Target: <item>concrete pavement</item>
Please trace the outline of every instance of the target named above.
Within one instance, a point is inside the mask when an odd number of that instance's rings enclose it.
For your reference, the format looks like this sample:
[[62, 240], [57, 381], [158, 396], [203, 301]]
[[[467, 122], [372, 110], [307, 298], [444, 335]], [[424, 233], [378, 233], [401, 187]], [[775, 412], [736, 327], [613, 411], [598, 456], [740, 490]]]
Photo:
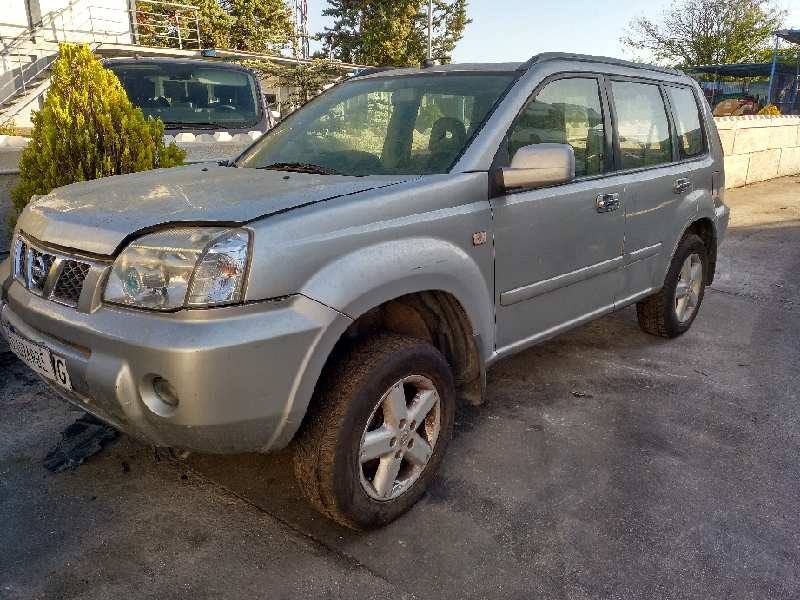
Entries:
[[692, 331], [672, 342], [639, 331], [633, 309], [628, 309], [499, 363], [490, 373], [488, 404], [462, 411], [439, 480], [412, 513], [381, 531], [358, 535], [321, 519], [302, 501], [290, 475], [289, 455], [218, 457], [194, 456], [183, 462], [169, 461], [125, 437], [72, 473], [52, 475], [41, 466], [44, 455], [78, 414], [57, 400], [9, 354], [0, 354], [0, 598], [543, 598], [796, 598], [800, 596], [800, 360], [800, 178], [788, 178], [728, 192], [727, 200], [734, 210], [731, 233], [721, 250], [718, 280], [708, 293]]

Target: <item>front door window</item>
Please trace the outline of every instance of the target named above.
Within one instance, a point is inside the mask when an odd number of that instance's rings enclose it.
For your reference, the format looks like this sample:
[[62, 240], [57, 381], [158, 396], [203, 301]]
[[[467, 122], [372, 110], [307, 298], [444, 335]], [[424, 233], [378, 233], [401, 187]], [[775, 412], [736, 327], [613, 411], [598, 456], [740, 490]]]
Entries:
[[569, 144], [574, 149], [576, 160], [576, 177], [594, 176], [605, 172], [605, 135], [603, 113], [597, 79], [576, 77], [556, 80], [546, 85], [525, 109], [509, 136], [508, 147], [509, 161], [522, 146], [540, 143], [550, 143]]

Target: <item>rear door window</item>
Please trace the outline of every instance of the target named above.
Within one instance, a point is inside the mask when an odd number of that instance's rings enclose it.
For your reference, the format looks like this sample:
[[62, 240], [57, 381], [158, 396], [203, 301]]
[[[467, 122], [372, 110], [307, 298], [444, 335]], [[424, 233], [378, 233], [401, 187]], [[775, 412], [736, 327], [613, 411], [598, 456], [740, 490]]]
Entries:
[[616, 113], [616, 127], [619, 146], [620, 168], [631, 169], [655, 166], [672, 162], [672, 145], [669, 124], [666, 109], [659, 86], [655, 84], [625, 81], [613, 81], [611, 85]]
[[676, 130], [679, 150], [681, 158], [691, 158], [703, 154], [705, 150], [705, 145], [699, 110], [695, 96], [689, 88], [666, 87], [672, 109]]

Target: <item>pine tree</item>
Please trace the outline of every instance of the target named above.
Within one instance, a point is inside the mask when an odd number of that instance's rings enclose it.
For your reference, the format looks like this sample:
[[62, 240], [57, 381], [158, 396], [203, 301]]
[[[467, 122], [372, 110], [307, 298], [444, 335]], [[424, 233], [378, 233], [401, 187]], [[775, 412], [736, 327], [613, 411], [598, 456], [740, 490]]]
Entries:
[[192, 3], [199, 8], [199, 23], [201, 43], [203, 48], [228, 48], [230, 45], [230, 33], [235, 21], [234, 17], [222, 6], [218, 0], [197, 0]]
[[289, 45], [294, 35], [294, 31], [290, 10], [283, 0], [220, 0], [221, 7], [232, 19], [229, 35], [228, 47], [232, 49], [261, 53], [275, 52]]
[[[333, 18], [333, 25], [322, 32], [326, 50], [336, 58], [345, 62], [386, 66], [416, 66], [427, 56], [427, 0], [328, 0], [328, 6], [322, 14]], [[471, 22], [467, 15], [467, 0], [433, 0], [433, 57], [445, 62], [449, 61], [449, 56], [462, 36], [466, 25]]]
[[[275, 53], [291, 44], [294, 34], [291, 12], [284, 0], [198, 0], [190, 3], [198, 8], [198, 14], [201, 46], [205, 48], [220, 48], [262, 53]], [[177, 22], [181, 23], [181, 36], [185, 43], [196, 42], [197, 35], [193, 21], [187, 20], [187, 10], [174, 3], [154, 2], [150, 0], [138, 0], [138, 5], [142, 10], [137, 15], [137, 29], [140, 42], [146, 45], [178, 47]]]
[[323, 91], [325, 87], [340, 79], [346, 74], [340, 63], [321, 58], [315, 58], [306, 63], [289, 66], [281, 65], [268, 61], [242, 61], [243, 65], [258, 72], [262, 78], [272, 80], [278, 87], [285, 87], [293, 90], [289, 99], [281, 108], [281, 110], [293, 110], [301, 106]]
[[467, 15], [467, 0], [434, 0], [434, 20], [433, 55], [441, 60], [449, 62], [451, 55], [457, 44], [463, 36], [463, 31], [471, 21]]
[[360, 62], [360, 51], [361, 43], [359, 38], [361, 30], [361, 17], [368, 2], [364, 0], [328, 0], [328, 7], [322, 12], [323, 16], [333, 17], [334, 23], [331, 28], [325, 28], [321, 35], [325, 42], [326, 50], [342, 61], [348, 63], [355, 63]]
[[47, 194], [55, 188], [75, 182], [181, 164], [187, 154], [173, 143], [166, 147], [163, 140], [164, 124], [159, 120], [145, 118], [141, 110], [132, 105], [115, 74], [101, 65], [87, 45], [61, 44], [58, 58], [52, 65], [51, 84], [42, 110], [33, 114], [33, 129], [28, 146], [23, 150], [20, 161], [20, 182], [11, 194], [18, 214], [35, 194]]

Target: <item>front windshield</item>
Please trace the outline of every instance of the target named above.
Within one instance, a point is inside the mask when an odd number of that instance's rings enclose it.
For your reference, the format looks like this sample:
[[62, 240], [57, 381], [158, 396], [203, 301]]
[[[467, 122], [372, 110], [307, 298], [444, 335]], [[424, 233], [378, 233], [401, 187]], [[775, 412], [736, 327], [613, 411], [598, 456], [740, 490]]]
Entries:
[[233, 129], [254, 126], [260, 121], [261, 113], [257, 99], [257, 90], [254, 77], [246, 71], [209, 65], [186, 63], [124, 63], [109, 65], [110, 69], [118, 76], [131, 102], [142, 110], [146, 116], [158, 117], [170, 128], [224, 127]]
[[235, 166], [255, 168], [305, 169], [311, 172], [359, 176], [390, 174], [424, 174], [447, 173], [498, 100], [515, 78], [514, 73], [428, 74], [352, 80], [329, 90], [286, 119], [246, 152]]

